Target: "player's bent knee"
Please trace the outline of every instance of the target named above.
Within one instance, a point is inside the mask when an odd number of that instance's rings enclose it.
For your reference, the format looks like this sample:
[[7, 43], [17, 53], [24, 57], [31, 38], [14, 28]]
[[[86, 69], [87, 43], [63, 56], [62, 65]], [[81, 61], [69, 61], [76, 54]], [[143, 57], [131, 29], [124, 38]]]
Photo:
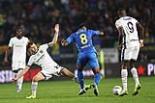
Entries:
[[98, 68], [94, 68], [96, 69], [93, 69], [94, 74], [101, 72], [100, 71], [100, 69]]

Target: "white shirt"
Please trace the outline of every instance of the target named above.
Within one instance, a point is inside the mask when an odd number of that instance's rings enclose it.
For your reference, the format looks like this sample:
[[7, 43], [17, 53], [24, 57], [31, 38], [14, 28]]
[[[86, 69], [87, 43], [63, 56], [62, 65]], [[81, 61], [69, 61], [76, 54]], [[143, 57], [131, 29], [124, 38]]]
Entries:
[[122, 17], [117, 20], [116, 20], [115, 24], [116, 28], [122, 27], [124, 32], [123, 39], [123, 44], [124, 42], [126, 47], [137, 45], [139, 45], [139, 40], [137, 26], [135, 25], [139, 22], [134, 18], [129, 16], [125, 16], [123, 17]]
[[12, 61], [26, 61], [26, 47], [29, 41], [28, 38], [23, 36], [21, 39], [19, 39], [16, 37], [12, 37], [9, 42], [9, 47], [12, 47], [13, 48]]
[[29, 61], [28, 62], [28, 66], [31, 66], [32, 64], [36, 64], [40, 66], [42, 69], [42, 70], [51, 69], [52, 67], [57, 65], [57, 64], [50, 56], [47, 51], [48, 45], [49, 44], [44, 44], [40, 46], [38, 52], [30, 57]]

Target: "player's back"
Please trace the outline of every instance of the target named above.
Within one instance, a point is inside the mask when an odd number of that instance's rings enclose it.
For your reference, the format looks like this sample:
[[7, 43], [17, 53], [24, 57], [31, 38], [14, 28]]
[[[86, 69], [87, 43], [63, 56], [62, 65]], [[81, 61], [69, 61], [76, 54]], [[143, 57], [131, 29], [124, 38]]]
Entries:
[[124, 41], [128, 43], [129, 42], [133, 41], [137, 41], [140, 39], [138, 37], [137, 24], [138, 21], [134, 18], [129, 16], [125, 16], [123, 17], [122, 17], [116, 21], [116, 27], [119, 26], [117, 27], [122, 27], [124, 31]]
[[98, 34], [98, 31], [91, 30], [87, 29], [86, 30], [84, 29], [79, 29], [78, 31], [72, 34], [73, 36], [73, 38], [76, 44], [76, 46], [78, 49], [79, 53], [85, 53], [92, 52], [96, 52], [96, 50], [93, 45], [92, 37], [96, 34]]

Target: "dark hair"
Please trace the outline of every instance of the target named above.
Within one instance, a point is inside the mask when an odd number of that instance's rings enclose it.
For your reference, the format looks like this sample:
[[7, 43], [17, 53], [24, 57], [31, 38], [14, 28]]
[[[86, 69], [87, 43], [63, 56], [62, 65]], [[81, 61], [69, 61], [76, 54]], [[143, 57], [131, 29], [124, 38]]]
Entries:
[[31, 41], [27, 44], [27, 51], [31, 46], [32, 45], [35, 43]]

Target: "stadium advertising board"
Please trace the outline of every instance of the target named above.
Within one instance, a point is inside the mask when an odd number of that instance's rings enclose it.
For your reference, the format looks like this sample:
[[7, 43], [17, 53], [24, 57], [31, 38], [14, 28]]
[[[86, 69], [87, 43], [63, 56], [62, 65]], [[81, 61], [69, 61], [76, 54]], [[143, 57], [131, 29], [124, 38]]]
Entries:
[[[140, 63], [137, 67], [138, 74], [141, 76], [155, 76], [155, 63], [144, 63], [141, 65]], [[116, 77], [120, 77], [120, 71], [119, 64], [117, 63], [113, 64], [106, 64], [105, 67], [105, 77], [107, 78]], [[10, 70], [2, 70], [1, 68], [0, 75], [0, 83], [7, 83], [12, 82], [12, 78], [16, 75]], [[25, 74], [24, 79], [26, 81], [31, 81], [34, 75], [40, 71], [41, 69], [37, 67], [32, 69], [31, 69]], [[87, 69], [83, 72], [85, 77], [88, 77], [93, 76], [93, 72], [89, 69]], [[75, 74], [77, 73], [76, 71]], [[64, 79], [63, 77], [62, 79]], [[60, 81], [60, 78], [59, 79]]]

